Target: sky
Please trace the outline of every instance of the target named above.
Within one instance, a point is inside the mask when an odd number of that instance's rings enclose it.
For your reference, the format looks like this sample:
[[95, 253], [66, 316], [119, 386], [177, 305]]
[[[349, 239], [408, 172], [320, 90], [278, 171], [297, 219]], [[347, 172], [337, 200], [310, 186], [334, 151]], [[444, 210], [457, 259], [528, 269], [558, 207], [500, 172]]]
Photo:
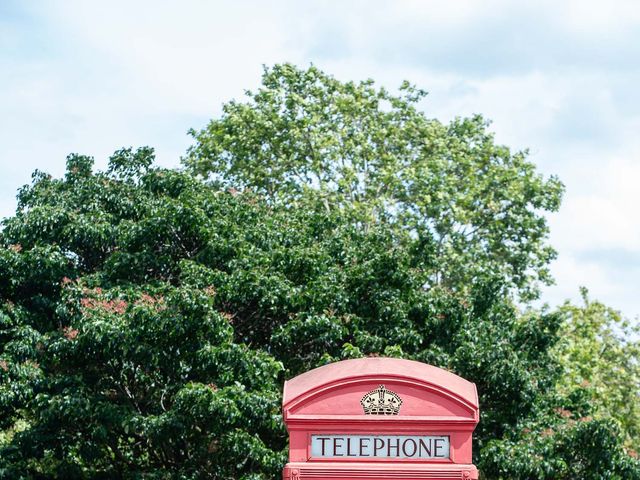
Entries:
[[74, 152], [95, 156], [97, 168], [105, 167], [109, 154], [124, 146], [153, 146], [160, 166], [177, 166], [191, 142], [187, 130], [202, 127], [221, 112], [221, 105], [258, 86], [263, 66], [288, 61], [303, 67], [313, 64], [342, 80], [371, 79], [392, 90], [406, 79], [430, 93], [422, 105], [427, 116], [445, 121], [478, 113], [491, 120], [497, 142], [516, 150], [527, 148], [540, 173], [559, 176], [567, 188], [560, 212], [548, 216], [552, 243], [560, 255], [550, 267], [557, 283], [543, 290], [542, 300], [553, 307], [568, 299], [578, 302], [580, 285], [588, 287], [591, 297], [622, 311], [631, 320], [640, 317], [640, 186], [640, 4], [637, 0], [473, 1], [348, 0], [334, 1], [161, 1], [0, 0], [0, 218], [14, 214], [16, 189], [29, 182], [35, 169], [62, 176], [67, 154]]

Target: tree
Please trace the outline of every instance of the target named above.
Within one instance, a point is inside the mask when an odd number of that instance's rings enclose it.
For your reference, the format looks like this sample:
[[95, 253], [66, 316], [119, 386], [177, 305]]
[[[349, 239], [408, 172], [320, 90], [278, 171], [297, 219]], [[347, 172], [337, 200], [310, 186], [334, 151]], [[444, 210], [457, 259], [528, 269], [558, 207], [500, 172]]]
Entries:
[[[3, 430], [0, 458], [0, 478], [253, 478], [250, 472], [261, 471], [273, 477], [283, 461], [284, 442], [279, 414], [281, 363], [262, 351], [235, 342], [231, 316], [215, 307], [213, 286], [197, 288], [179, 277], [198, 279], [199, 272], [190, 256], [201, 247], [202, 219], [226, 207], [252, 212], [228, 196], [198, 196], [207, 190], [187, 176], [168, 171], [148, 170], [153, 155], [150, 149], [118, 151], [111, 160], [109, 173], [93, 174], [89, 157], [69, 156], [66, 179], [56, 180], [36, 172], [33, 186], [21, 189], [17, 215], [4, 223], [0, 261], [0, 295], [3, 304], [0, 319], [0, 426]], [[201, 205], [199, 210], [191, 212], [189, 202]], [[224, 227], [214, 231], [225, 236]]]
[[567, 302], [559, 310], [565, 318], [562, 325], [560, 341], [556, 347], [558, 362], [565, 368], [559, 379], [558, 389], [569, 394], [576, 388], [587, 387], [591, 392], [597, 417], [613, 419], [617, 422], [625, 439], [625, 443], [636, 451], [640, 449], [640, 355], [639, 326], [634, 326], [617, 311], [597, 301], [590, 300], [587, 289], [582, 287], [581, 291], [583, 304], [579, 306]]
[[[279, 409], [282, 381], [307, 369], [340, 359], [369, 355], [403, 356], [445, 367], [477, 383], [484, 415], [476, 435], [476, 460], [487, 478], [572, 478], [577, 471], [585, 478], [602, 478], [584, 471], [584, 446], [612, 453], [592, 461], [611, 478], [638, 478], [639, 465], [623, 451], [614, 426], [589, 418], [590, 408], [579, 389], [564, 397], [555, 390], [558, 369], [553, 353], [562, 319], [558, 314], [518, 314], [500, 280], [474, 282], [464, 293], [439, 286], [423, 287], [438, 250], [425, 250], [419, 240], [381, 221], [365, 229], [351, 222], [353, 216], [339, 209], [292, 208], [263, 201], [259, 195], [216, 189], [185, 172], [153, 168], [150, 149], [116, 151], [107, 172], [93, 172], [90, 158], [70, 155], [64, 180], [36, 172], [33, 184], [20, 190], [17, 215], [4, 221], [0, 253], [0, 478], [277, 478], [285, 461], [286, 440]], [[555, 425], [563, 437], [543, 436], [549, 425]], [[540, 459], [563, 468], [541, 468]], [[537, 444], [528, 440], [535, 435], [548, 441]]]
[[[20, 189], [16, 215], [4, 220], [0, 238], [0, 478], [211, 478], [252, 480], [278, 478], [286, 456], [286, 436], [279, 413], [283, 379], [328, 362], [353, 357], [384, 355], [416, 359], [448, 369], [477, 383], [483, 414], [475, 436], [474, 457], [486, 479], [640, 478], [640, 464], [626, 452], [617, 423], [599, 414], [590, 386], [562, 387], [559, 340], [566, 327], [563, 312], [519, 311], [513, 301], [513, 288], [532, 293], [550, 255], [541, 209], [554, 209], [562, 188], [555, 179], [543, 180], [523, 156], [494, 145], [481, 119], [458, 120], [447, 128], [417, 112], [418, 91], [406, 85], [403, 97], [393, 97], [367, 84], [342, 84], [316, 70], [280, 66], [268, 71], [255, 105], [229, 104], [225, 116], [201, 133], [187, 160], [189, 171], [154, 168], [151, 148], [115, 152], [105, 172], [94, 172], [91, 158], [70, 154], [62, 180], [36, 171], [31, 185]], [[315, 180], [308, 171], [309, 157], [295, 153], [304, 138], [294, 128], [306, 119], [329, 144], [317, 159], [330, 178]], [[261, 109], [280, 94], [273, 105], [286, 109], [285, 122], [273, 131]], [[307, 93], [332, 87], [308, 97], [308, 104], [324, 99], [318, 112], [296, 107]], [[335, 152], [349, 152], [352, 169], [336, 169]], [[278, 154], [267, 155], [275, 133], [280, 135]], [[348, 116], [378, 102], [388, 106], [364, 109], [373, 117]], [[382, 169], [369, 163], [390, 148]], [[335, 116], [316, 123], [326, 105]], [[386, 135], [390, 142], [383, 148], [376, 143]], [[205, 182], [193, 169], [214, 177]], [[418, 138], [434, 129], [424, 145]], [[295, 86], [305, 95], [289, 96]], [[361, 143], [364, 133], [377, 135]], [[242, 125], [251, 120], [257, 130]]]
[[372, 81], [343, 83], [313, 67], [303, 70], [284, 63], [265, 70], [258, 92], [247, 92], [248, 102], [233, 101], [224, 105], [222, 117], [212, 120], [204, 130], [191, 132], [196, 141], [184, 162], [195, 171], [224, 185], [241, 190], [249, 188], [271, 200], [294, 206], [308, 201], [329, 208], [349, 209], [354, 215], [354, 221], [365, 226], [384, 221], [407, 231], [437, 251], [439, 261], [430, 266], [430, 283], [459, 289], [478, 276], [498, 272], [526, 298], [536, 297], [539, 283], [551, 282], [547, 266], [556, 253], [547, 243], [548, 230], [543, 212], [558, 209], [563, 187], [557, 178], [544, 179], [526, 159], [526, 152], [512, 153], [506, 146], [496, 145], [483, 117], [457, 119], [447, 125], [427, 117], [417, 106], [426, 93], [406, 83], [401, 86], [399, 96], [375, 87]]

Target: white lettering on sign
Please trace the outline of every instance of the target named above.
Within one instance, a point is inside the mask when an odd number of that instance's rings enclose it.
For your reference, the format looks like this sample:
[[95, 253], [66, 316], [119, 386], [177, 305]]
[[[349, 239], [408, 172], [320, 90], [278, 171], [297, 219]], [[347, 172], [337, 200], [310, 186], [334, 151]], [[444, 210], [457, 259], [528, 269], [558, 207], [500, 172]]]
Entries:
[[450, 443], [449, 436], [380, 435], [311, 435], [311, 456], [315, 458], [339, 458], [343, 457], [362, 458], [383, 458], [450, 459]]

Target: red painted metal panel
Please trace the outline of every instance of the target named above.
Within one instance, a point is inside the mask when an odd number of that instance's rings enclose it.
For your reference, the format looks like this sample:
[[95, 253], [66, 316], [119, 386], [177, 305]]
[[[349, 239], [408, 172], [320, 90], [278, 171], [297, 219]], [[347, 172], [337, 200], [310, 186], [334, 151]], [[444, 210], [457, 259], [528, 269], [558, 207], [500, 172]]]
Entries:
[[[283, 473], [284, 478], [293, 480], [316, 479], [477, 479], [477, 470], [472, 464], [472, 433], [479, 420], [479, 410], [477, 392], [474, 384], [450, 372], [418, 362], [387, 358], [367, 358], [339, 362], [315, 369], [286, 382], [283, 403], [284, 420], [290, 435], [289, 461]], [[421, 438], [443, 436], [450, 442], [448, 458], [411, 458], [404, 456], [371, 458], [378, 451], [369, 449], [366, 453], [344, 456], [344, 444], [357, 436], [369, 436], [371, 442], [396, 441], [414, 442]], [[331, 436], [343, 447], [320, 457], [311, 455], [311, 435]]]

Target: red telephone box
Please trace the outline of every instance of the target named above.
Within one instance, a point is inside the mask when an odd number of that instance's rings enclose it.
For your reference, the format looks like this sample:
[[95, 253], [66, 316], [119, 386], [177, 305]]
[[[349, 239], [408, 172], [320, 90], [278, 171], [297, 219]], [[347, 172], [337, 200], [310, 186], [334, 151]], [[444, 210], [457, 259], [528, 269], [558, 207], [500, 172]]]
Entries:
[[355, 479], [464, 479], [478, 479], [477, 469], [472, 463], [472, 433], [479, 420], [479, 410], [477, 392], [474, 384], [452, 373], [420, 362], [388, 358], [366, 358], [338, 362], [309, 371], [286, 382], [284, 387], [283, 410], [285, 423], [290, 435], [289, 463], [284, 467], [283, 478], [287, 480], [328, 479], [344, 480]]

